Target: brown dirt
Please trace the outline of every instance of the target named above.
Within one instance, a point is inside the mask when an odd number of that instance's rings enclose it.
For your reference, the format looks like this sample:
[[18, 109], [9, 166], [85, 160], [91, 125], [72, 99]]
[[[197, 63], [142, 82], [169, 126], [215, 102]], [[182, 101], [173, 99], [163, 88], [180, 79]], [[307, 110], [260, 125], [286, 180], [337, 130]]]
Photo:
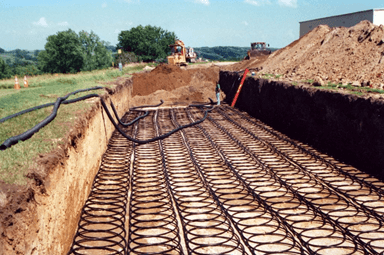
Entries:
[[193, 102], [207, 102], [209, 97], [215, 100], [215, 86], [219, 79], [219, 67], [206, 67], [189, 69], [163, 64], [158, 66], [150, 72], [142, 73], [137, 73], [133, 75], [133, 84], [134, 84], [132, 93], [133, 99], [133, 105], [139, 105], [156, 103], [161, 99], [165, 100], [165, 104], [183, 103], [187, 104]]
[[263, 63], [268, 59], [270, 55], [265, 55], [261, 56], [258, 56], [258, 57], [247, 60], [243, 60], [233, 65], [226, 67], [222, 68], [228, 71], [234, 71], [243, 70], [246, 68], [247, 68], [253, 71], [257, 71], [262, 70]]
[[384, 25], [377, 26], [367, 21], [363, 21], [358, 24], [349, 28], [343, 27], [331, 28], [325, 25], [321, 25], [291, 44], [273, 53], [264, 63], [260, 62], [242, 62], [236, 66], [234, 64], [234, 70], [241, 70], [247, 68], [258, 68], [262, 67], [261, 73], [282, 74], [288, 79], [297, 81], [313, 79], [326, 83], [330, 82], [343, 84], [354, 83], [365, 86], [380, 87], [384, 86]]

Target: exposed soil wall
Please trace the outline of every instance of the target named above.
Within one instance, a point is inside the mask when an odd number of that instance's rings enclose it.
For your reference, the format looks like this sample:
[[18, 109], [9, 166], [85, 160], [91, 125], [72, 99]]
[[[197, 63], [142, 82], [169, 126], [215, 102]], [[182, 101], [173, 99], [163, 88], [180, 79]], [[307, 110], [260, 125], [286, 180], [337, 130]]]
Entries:
[[[250, 76], [245, 82], [235, 106], [293, 138], [309, 144], [316, 148], [333, 156], [338, 159], [354, 166], [383, 180], [384, 179], [384, 101], [372, 98], [366, 98], [329, 91], [325, 91], [314, 88], [290, 85], [279, 81], [271, 81], [263, 79], [255, 79]], [[219, 82], [223, 91], [226, 95], [225, 101], [231, 103], [240, 82], [238, 74], [230, 72], [220, 72], [220, 78]]]
[[[1, 215], [0, 230], [0, 254], [65, 254], [69, 250], [78, 222], [83, 205], [89, 193], [95, 175], [99, 168], [101, 157], [105, 150], [114, 128], [103, 110], [97, 98], [93, 100], [97, 102], [89, 112], [77, 122], [72, 135], [68, 137], [68, 146], [64, 149], [59, 149], [51, 154], [42, 156], [38, 163], [41, 169], [36, 169], [28, 175], [36, 181], [21, 195], [14, 194], [18, 201], [12, 201], [0, 208]], [[103, 98], [111, 98], [114, 103], [121, 117], [130, 107], [130, 97], [132, 89], [132, 82], [130, 81], [123, 85], [119, 86]]]

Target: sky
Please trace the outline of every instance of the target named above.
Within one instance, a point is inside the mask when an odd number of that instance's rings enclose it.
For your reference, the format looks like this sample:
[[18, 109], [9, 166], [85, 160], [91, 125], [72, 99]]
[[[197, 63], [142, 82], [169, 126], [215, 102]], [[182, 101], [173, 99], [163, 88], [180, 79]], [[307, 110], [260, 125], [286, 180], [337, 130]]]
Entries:
[[61, 31], [71, 29], [77, 32], [82, 30], [95, 32], [103, 40], [115, 46], [118, 42], [118, 36], [121, 31], [128, 30], [139, 25], [148, 25], [160, 27], [168, 31], [173, 32], [188, 46], [193, 47], [212, 46], [250, 46], [250, 42], [263, 41], [269, 43], [271, 47], [281, 48], [299, 38], [299, 22], [324, 17], [378, 8], [384, 8], [384, 0], [271, 0], [128, 0], [0, 0], [0, 47], [6, 50], [21, 49], [29, 50], [44, 49], [47, 37]]

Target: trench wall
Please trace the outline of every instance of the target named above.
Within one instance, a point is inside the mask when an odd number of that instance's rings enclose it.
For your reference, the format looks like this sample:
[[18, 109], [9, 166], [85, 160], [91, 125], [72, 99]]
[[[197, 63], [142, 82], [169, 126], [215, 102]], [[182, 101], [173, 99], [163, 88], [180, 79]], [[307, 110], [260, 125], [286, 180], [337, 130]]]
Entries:
[[[292, 138], [308, 144], [319, 150], [378, 178], [384, 181], [384, 101], [371, 98], [365, 98], [312, 88], [292, 85], [278, 81], [273, 81], [249, 77], [245, 81], [235, 107], [246, 112]], [[219, 82], [223, 91], [226, 95], [225, 101], [230, 105], [240, 82], [238, 73], [220, 72], [220, 78]]]
[[[71, 246], [83, 206], [90, 192], [94, 178], [99, 168], [101, 159], [112, 133], [115, 129], [101, 106], [97, 98], [94, 112], [91, 117], [87, 120], [85, 129], [78, 138], [67, 151], [64, 159], [52, 169], [44, 181], [45, 194], [36, 193], [34, 198], [37, 203], [31, 203], [25, 212], [20, 213], [20, 217], [16, 218], [14, 224], [6, 229], [7, 239], [0, 239], [0, 254], [67, 254]], [[132, 83], [119, 86], [112, 95], [107, 95], [114, 103], [120, 117], [129, 110], [132, 88]]]
[[[102, 156], [105, 152], [110, 138], [115, 128], [108, 118], [99, 101], [95, 100], [97, 104], [96, 114], [88, 121], [88, 126], [81, 138], [77, 141], [76, 145], [71, 147], [67, 155], [64, 165], [57, 166], [49, 177], [48, 183], [55, 183], [51, 186], [47, 185], [48, 197], [40, 197], [41, 201], [44, 206], [38, 207], [39, 228], [45, 232], [41, 233], [35, 241], [38, 241], [38, 254], [66, 254], [70, 249], [80, 216], [82, 208], [90, 192], [95, 175], [99, 169]], [[119, 86], [114, 94], [109, 96], [115, 105], [120, 118], [129, 110], [132, 88], [132, 84]], [[46, 244], [41, 248], [41, 243]]]

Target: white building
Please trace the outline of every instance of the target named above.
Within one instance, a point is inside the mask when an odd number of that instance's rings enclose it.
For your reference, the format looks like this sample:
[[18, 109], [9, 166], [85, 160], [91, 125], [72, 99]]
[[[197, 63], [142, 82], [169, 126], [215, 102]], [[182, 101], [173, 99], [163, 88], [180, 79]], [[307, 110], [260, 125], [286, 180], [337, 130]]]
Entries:
[[372, 9], [363, 11], [345, 14], [316, 19], [305, 21], [300, 22], [300, 37], [306, 34], [313, 29], [322, 24], [331, 27], [338, 27], [342, 26], [345, 27], [350, 27], [355, 25], [364, 20], [367, 20], [371, 22], [376, 25], [380, 25], [380, 24], [384, 25], [384, 9]]

